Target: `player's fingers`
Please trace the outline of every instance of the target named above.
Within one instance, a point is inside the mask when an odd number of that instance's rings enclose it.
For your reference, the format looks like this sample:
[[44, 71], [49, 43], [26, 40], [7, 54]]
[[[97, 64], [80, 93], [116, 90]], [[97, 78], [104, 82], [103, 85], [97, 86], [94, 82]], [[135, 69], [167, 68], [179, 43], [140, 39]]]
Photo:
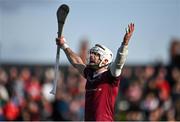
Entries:
[[66, 42], [66, 40], [64, 36], [61, 37], [61, 42], [64, 43]]
[[134, 30], [134, 24], [132, 22], [130, 25], [130, 32], [131, 34]]
[[131, 31], [135, 30], [134, 29], [134, 23], [131, 23]]
[[133, 23], [131, 23], [131, 31], [133, 31]]
[[56, 38], [56, 44], [60, 45], [63, 41], [64, 43], [63, 39], [64, 40], [63, 38], [65, 37], [58, 37], [60, 38]]

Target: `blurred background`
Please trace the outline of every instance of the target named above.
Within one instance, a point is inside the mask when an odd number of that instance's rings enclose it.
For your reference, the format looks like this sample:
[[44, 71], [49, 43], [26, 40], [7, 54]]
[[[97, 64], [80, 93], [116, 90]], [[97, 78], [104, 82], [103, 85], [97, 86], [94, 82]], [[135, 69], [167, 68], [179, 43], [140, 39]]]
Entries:
[[77, 71], [70, 65], [63, 51], [61, 51], [60, 60], [60, 75], [58, 83], [58, 88], [56, 96], [49, 94], [52, 87], [52, 82], [54, 78], [54, 68], [56, 53], [56, 48], [55, 39], [57, 36], [57, 25], [56, 12], [58, 7], [62, 4], [66, 4], [71, 8], [64, 26], [63, 34], [67, 40], [68, 45], [81, 56], [84, 62], [86, 62], [88, 49], [97, 43], [105, 45], [115, 54], [122, 41], [127, 25], [132, 22], [135, 23], [135, 31], [133, 36], [129, 45], [129, 52], [127, 60], [122, 73], [122, 79], [120, 84], [119, 93], [116, 103], [115, 110], [115, 120], [138, 120], [161, 121], [165, 120], [170, 121], [180, 121], [180, 0], [106, 0], [75, 0], [77, 1], [69, 0], [0, 0], [0, 120], [22, 120], [26, 121], [33, 120], [83, 120], [84, 110], [85, 79], [79, 75]]

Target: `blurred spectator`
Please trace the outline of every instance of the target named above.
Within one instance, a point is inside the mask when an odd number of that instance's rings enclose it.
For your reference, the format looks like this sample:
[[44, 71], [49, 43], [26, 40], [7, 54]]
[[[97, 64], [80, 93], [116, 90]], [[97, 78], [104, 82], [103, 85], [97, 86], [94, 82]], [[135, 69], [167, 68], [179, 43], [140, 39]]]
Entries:
[[128, 86], [129, 86], [130, 83], [133, 78], [132, 79], [133, 73], [132, 75], [133, 72], [131, 67], [129, 67], [125, 66], [123, 70], [122, 71], [121, 77], [122, 76], [120, 84], [120, 89], [119, 87], [120, 95], [119, 93], [120, 97], [122, 93], [122, 95], [125, 94], [125, 90], [126, 91]]
[[142, 110], [149, 112], [154, 110], [157, 109], [160, 103], [159, 99], [158, 98], [154, 93], [151, 92], [149, 93], [145, 96], [145, 98], [142, 102], [141, 106]]
[[7, 89], [2, 85], [0, 85], [0, 101], [2, 102], [1, 105], [3, 102], [4, 101], [8, 101], [9, 99], [9, 95]]
[[169, 99], [170, 95], [170, 89], [171, 91], [169, 83], [166, 79], [167, 70], [163, 67], [160, 67], [158, 70], [156, 78], [155, 76], [156, 89], [157, 89], [161, 90], [159, 92], [159, 96], [160, 100], [165, 101]]
[[172, 39], [171, 43], [172, 42], [170, 46], [170, 63], [171, 65], [180, 67], [180, 39], [177, 39], [176, 38]]
[[55, 74], [54, 69], [50, 68], [49, 68], [45, 70], [44, 81], [42, 85], [42, 94], [44, 98], [45, 99], [50, 102], [53, 102], [54, 98], [55, 97], [51, 94], [49, 94], [49, 93], [53, 86], [52, 83], [54, 79]]
[[175, 106], [174, 104], [175, 108], [175, 117], [177, 121], [180, 121], [180, 99], [178, 99], [174, 102]]
[[2, 85], [6, 85], [6, 84], [8, 81], [8, 76], [5, 70], [1, 68], [0, 69], [0, 84]]
[[80, 45], [80, 50], [79, 54], [83, 62], [86, 64], [87, 60], [87, 56], [89, 47], [89, 43], [87, 42], [90, 42], [86, 39], [82, 39]]
[[138, 81], [134, 81], [132, 82], [131, 82], [127, 90], [127, 94], [126, 95], [129, 102], [135, 103], [139, 103], [141, 99], [143, 93], [143, 89], [141, 85]]
[[171, 107], [165, 114], [165, 120], [169, 121], [174, 122], [176, 121], [175, 114], [176, 114], [175, 111], [174, 107]]
[[140, 121], [144, 120], [144, 117], [143, 112], [139, 111], [131, 111], [127, 113], [126, 120], [129, 121]]
[[155, 69], [152, 65], [147, 65], [146, 67], [145, 65], [144, 74], [144, 79], [147, 83], [149, 81], [154, 77]]
[[37, 101], [41, 99], [41, 90], [40, 81], [36, 78], [38, 77], [33, 76], [31, 79], [30, 83], [29, 84], [26, 88], [28, 95], [30, 95], [30, 96], [33, 100]]
[[65, 121], [73, 119], [70, 117], [70, 115], [69, 104], [72, 99], [72, 97], [68, 94], [64, 92], [60, 92], [62, 93], [58, 93], [56, 97], [56, 99], [53, 103], [53, 111], [52, 116], [53, 120], [58, 121]]
[[28, 98], [30, 99], [26, 102], [28, 102], [27, 107], [28, 112], [30, 116], [29, 117], [30, 121], [40, 121], [41, 120], [40, 116], [41, 118], [42, 111], [39, 105], [40, 103], [38, 101], [34, 101], [32, 98]]
[[14, 89], [16, 85], [14, 84], [17, 82], [15, 82], [18, 78], [18, 74], [19, 76], [18, 72], [19, 73], [16, 67], [11, 67], [9, 70], [9, 77], [8, 81], [6, 85], [6, 87], [10, 96], [12, 96], [14, 94], [15, 90], [16, 89]]
[[18, 107], [18, 105], [17, 105], [11, 100], [7, 102], [4, 107], [4, 115], [6, 119], [6, 120], [10, 120], [10, 121], [14, 120], [18, 120], [17, 119], [20, 113], [20, 109]]
[[159, 107], [154, 110], [150, 112], [148, 119], [150, 121], [162, 121], [161, 118], [162, 120], [163, 113], [163, 109], [160, 107]]

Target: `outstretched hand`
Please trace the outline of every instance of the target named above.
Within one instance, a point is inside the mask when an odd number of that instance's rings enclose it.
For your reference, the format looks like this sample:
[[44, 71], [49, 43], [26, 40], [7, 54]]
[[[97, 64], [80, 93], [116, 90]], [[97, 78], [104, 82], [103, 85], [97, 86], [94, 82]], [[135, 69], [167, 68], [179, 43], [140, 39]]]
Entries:
[[134, 23], [130, 23], [128, 26], [128, 30], [126, 27], [126, 32], [124, 36], [123, 43], [124, 45], [128, 45], [130, 39], [134, 31]]

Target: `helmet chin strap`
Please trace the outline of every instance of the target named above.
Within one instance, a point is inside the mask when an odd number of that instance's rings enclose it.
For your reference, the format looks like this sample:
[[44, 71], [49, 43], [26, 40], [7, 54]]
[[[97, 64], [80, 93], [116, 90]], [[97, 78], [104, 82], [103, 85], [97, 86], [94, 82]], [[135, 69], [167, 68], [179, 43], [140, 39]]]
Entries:
[[99, 64], [99, 66], [100, 68], [106, 66], [104, 65], [103, 64], [103, 60], [105, 59], [102, 59]]
[[99, 64], [99, 66], [100, 68], [108, 66], [109, 65], [108, 61], [106, 64], [103, 64], [103, 61], [106, 62], [104, 61], [108, 59], [103, 58]]

